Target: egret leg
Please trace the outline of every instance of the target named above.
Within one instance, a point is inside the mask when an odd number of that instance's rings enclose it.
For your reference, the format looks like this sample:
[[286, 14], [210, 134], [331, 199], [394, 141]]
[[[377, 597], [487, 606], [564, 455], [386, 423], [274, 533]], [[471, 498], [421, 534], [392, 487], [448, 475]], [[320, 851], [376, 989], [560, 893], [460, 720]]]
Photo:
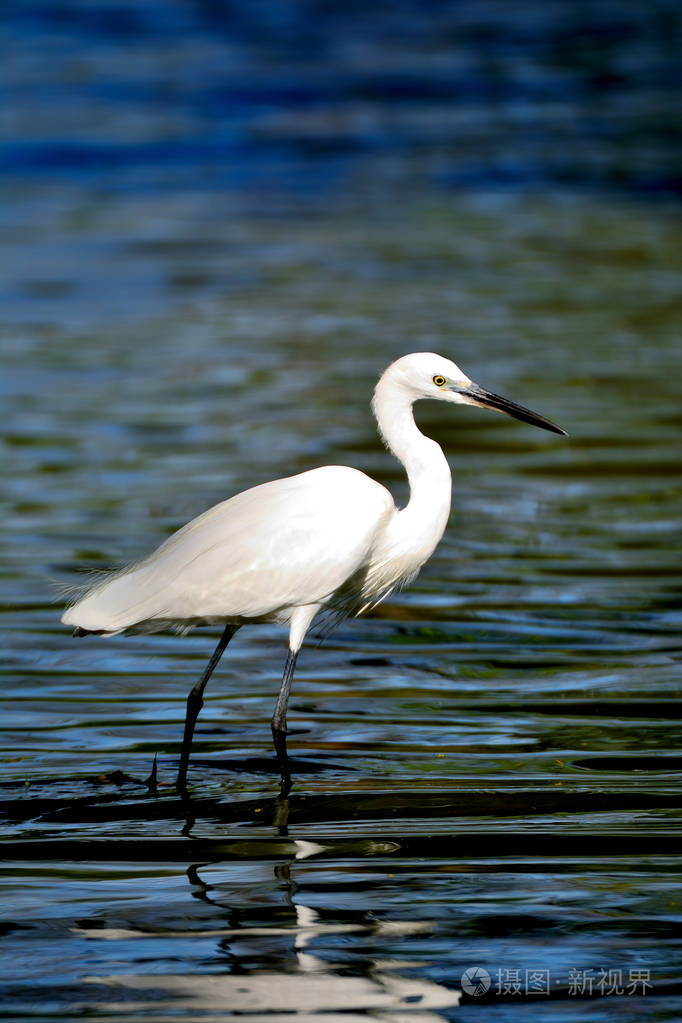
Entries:
[[182, 792], [186, 789], [186, 779], [193, 735], [196, 721], [203, 704], [203, 692], [226, 647], [237, 630], [234, 625], [227, 625], [215, 650], [203, 674], [188, 695], [183, 740], [180, 758], [180, 764], [175, 787]]
[[281, 796], [287, 796], [291, 788], [291, 779], [286, 744], [287, 725], [286, 720], [288, 702], [298, 653], [289, 648], [282, 682], [271, 724], [274, 745], [281, 777]]

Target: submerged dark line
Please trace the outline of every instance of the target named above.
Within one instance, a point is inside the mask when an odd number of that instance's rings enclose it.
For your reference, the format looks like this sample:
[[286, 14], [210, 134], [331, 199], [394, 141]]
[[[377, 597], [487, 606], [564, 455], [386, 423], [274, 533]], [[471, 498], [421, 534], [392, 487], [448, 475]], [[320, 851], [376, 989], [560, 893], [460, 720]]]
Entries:
[[[512, 832], [504, 831], [504, 856], [491, 854], [491, 833], [456, 832], [448, 835], [424, 836], [365, 835], [356, 839], [323, 837], [319, 839], [321, 850], [315, 858], [357, 857], [365, 859], [372, 854], [372, 845], [377, 846], [374, 855], [384, 858], [469, 859], [483, 858], [503, 862], [513, 857], [535, 858], [556, 857], [563, 860], [574, 858], [660, 856], [678, 856], [682, 851], [682, 838], [673, 835], [653, 833], [636, 835], [623, 833], [606, 835], [578, 833]], [[110, 839], [40, 839], [32, 841], [11, 841], [0, 844], [0, 859], [7, 861], [159, 862], [242, 861], [255, 858], [271, 860], [290, 859], [296, 850], [293, 840], [286, 838], [232, 838], [210, 839], [176, 838], [146, 839], [117, 837]], [[307, 841], [316, 840], [308, 834]]]

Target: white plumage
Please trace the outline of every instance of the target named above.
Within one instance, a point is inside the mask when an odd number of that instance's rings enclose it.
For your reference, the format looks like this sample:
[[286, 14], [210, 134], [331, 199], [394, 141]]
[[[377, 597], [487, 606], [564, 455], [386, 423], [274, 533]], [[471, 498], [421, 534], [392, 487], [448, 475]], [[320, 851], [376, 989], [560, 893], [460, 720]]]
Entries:
[[[189, 625], [257, 622], [286, 622], [297, 605], [328, 604], [347, 579], [370, 559], [376, 535], [394, 510], [390, 492], [362, 473], [344, 466], [329, 466], [259, 485], [217, 505], [185, 525], [143, 561], [99, 584], [64, 614], [63, 621], [87, 630], [111, 633], [127, 630], [156, 631], [176, 624]], [[319, 529], [321, 522], [328, 524], [329, 532]]]
[[184, 788], [191, 739], [205, 684], [231, 636], [243, 624], [263, 622], [290, 623], [289, 655], [272, 727], [285, 792], [290, 784], [285, 748], [286, 709], [296, 656], [312, 619], [321, 611], [338, 617], [360, 613], [415, 576], [434, 550], [446, 527], [451, 501], [451, 473], [440, 446], [419, 432], [411, 412], [414, 401], [425, 398], [491, 407], [557, 433], [565, 432], [544, 418], [478, 387], [452, 362], [430, 352], [405, 356], [387, 368], [376, 386], [373, 407], [384, 441], [406, 467], [411, 495], [406, 507], [398, 510], [388, 490], [355, 468], [328, 466], [259, 485], [218, 504], [180, 529], [144, 560], [97, 582], [85, 595], [65, 611], [61, 620], [80, 631], [112, 634], [127, 631], [151, 632], [173, 627], [183, 631], [200, 624], [220, 624], [226, 630], [204, 675], [190, 693], [178, 785]]

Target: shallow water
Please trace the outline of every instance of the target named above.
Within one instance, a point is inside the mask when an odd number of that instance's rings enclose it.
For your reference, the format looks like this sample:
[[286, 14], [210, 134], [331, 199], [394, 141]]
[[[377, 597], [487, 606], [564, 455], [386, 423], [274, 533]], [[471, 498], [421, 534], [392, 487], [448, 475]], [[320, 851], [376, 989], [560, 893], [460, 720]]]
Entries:
[[[309, 75], [326, 102], [346, 102], [346, 121], [319, 115], [319, 93], [305, 101], [281, 83], [267, 103], [252, 91], [235, 106], [235, 148], [207, 150], [186, 134], [177, 149], [131, 150], [129, 133], [191, 126], [215, 141], [223, 41], [187, 32], [179, 12], [166, 41], [137, 40], [136, 61], [122, 68], [115, 45], [94, 20], [76, 29], [16, 21], [63, 73], [53, 136], [76, 124], [90, 146], [101, 127], [118, 139], [117, 171], [68, 150], [32, 150], [27, 135], [51, 136], [30, 105], [42, 97], [15, 48], [9, 75], [16, 86], [22, 143], [3, 170], [7, 248], [3, 269], [5, 527], [2, 539], [6, 706], [1, 721], [3, 1015], [9, 1019], [675, 1019], [680, 990], [680, 207], [644, 201], [643, 171], [665, 164], [655, 121], [622, 192], [560, 191], [553, 152], [516, 148], [505, 115], [540, 104], [528, 68], [547, 84], [557, 67], [523, 18], [513, 46], [483, 36], [478, 53], [526, 54], [500, 120], [477, 120], [478, 73], [491, 82], [504, 70], [476, 71], [470, 90], [448, 92], [448, 111], [479, 127], [481, 152], [516, 153], [525, 188], [491, 191], [496, 175], [453, 190], [473, 156], [442, 149], [443, 111], [411, 72], [414, 91], [393, 122], [396, 86], [357, 86], [362, 52]], [[548, 415], [570, 432], [562, 439], [483, 411], [422, 405], [417, 419], [446, 449], [454, 474], [453, 513], [439, 550], [410, 588], [319, 642], [312, 636], [300, 656], [289, 715], [294, 791], [281, 801], [268, 729], [285, 655], [286, 635], [275, 627], [242, 629], [227, 652], [207, 691], [190, 766], [190, 799], [179, 801], [172, 787], [188, 690], [217, 638], [209, 629], [187, 635], [73, 640], [60, 624], [54, 586], [80, 581], [79, 572], [126, 563], [212, 503], [252, 484], [330, 462], [363, 468], [405, 499], [401, 467], [381, 448], [367, 403], [387, 362], [409, 350], [436, 349], [458, 361], [477, 382]], [[192, 107], [145, 90], [165, 61], [191, 72], [207, 61]], [[263, 68], [286, 67], [301, 88], [301, 67], [276, 34], [245, 60], [252, 90]], [[621, 25], [611, 58], [647, 62], [651, 38]], [[93, 66], [65, 74], [74, 39], [86, 40]], [[608, 133], [593, 141], [594, 166], [624, 154]], [[346, 125], [372, 124], [373, 143], [348, 145]], [[422, 38], [445, 47], [442, 22], [421, 24]], [[664, 109], [664, 60], [648, 81]], [[461, 976], [487, 970], [491, 985], [484, 995]], [[570, 73], [563, 83], [566, 112], [579, 110]], [[607, 90], [625, 125], [636, 115]], [[364, 42], [389, 60], [391, 40]], [[324, 126], [329, 149], [307, 151]], [[145, 783], [158, 755], [159, 790]]]
[[[6, 924], [5, 1013], [42, 1019], [78, 1012], [111, 1019], [222, 1018], [234, 1012], [412, 1016], [427, 1019], [479, 1013], [480, 995], [460, 995], [463, 970], [481, 966], [491, 977], [487, 1018], [524, 1019], [549, 992], [556, 1019], [670, 1017], [679, 963], [679, 426], [677, 340], [669, 310], [675, 228], [659, 210], [509, 198], [483, 210], [464, 203], [411, 211], [400, 227], [379, 217], [371, 234], [358, 221], [258, 224], [249, 258], [268, 283], [205, 296], [166, 314], [82, 331], [54, 324], [8, 331], [5, 386], [9, 409], [4, 631], [9, 646], [8, 705], [3, 717], [2, 808], [6, 817], [2, 909]], [[363, 467], [404, 497], [403, 475], [376, 438], [366, 403], [376, 374], [395, 354], [431, 346], [454, 355], [478, 381], [548, 413], [571, 432], [567, 441], [476, 410], [418, 409], [421, 426], [444, 444], [454, 469], [454, 509], [446, 538], [418, 581], [364, 619], [349, 622], [301, 655], [289, 714], [295, 785], [290, 801], [279, 802], [268, 724], [284, 660], [285, 635], [275, 627], [244, 630], [235, 638], [207, 692], [194, 746], [190, 803], [177, 801], [172, 786], [186, 694], [216, 640], [211, 634], [71, 640], [51, 603], [53, 582], [142, 554], [190, 515], [244, 486], [317, 464], [340, 462]], [[170, 277], [186, 257], [181, 243], [146, 254], [160, 276]], [[290, 233], [297, 243], [279, 268], [266, 263]], [[155, 796], [143, 784], [158, 753], [160, 786]], [[421, 269], [414, 249], [439, 256]]]

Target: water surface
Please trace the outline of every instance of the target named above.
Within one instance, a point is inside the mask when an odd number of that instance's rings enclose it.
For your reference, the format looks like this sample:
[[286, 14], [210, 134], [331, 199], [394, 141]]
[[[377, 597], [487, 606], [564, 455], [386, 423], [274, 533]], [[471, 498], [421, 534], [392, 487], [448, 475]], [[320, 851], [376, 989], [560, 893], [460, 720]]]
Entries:
[[[602, 47], [621, 74], [586, 87], [596, 47], [592, 24], [577, 67], [579, 29], [559, 3], [484, 33], [475, 19], [415, 21], [430, 57], [399, 77], [395, 34], [369, 33], [358, 50], [339, 24], [322, 73], [301, 63], [292, 25], [262, 32], [278, 5], [263, 5], [257, 32], [246, 15], [232, 42], [181, 14], [159, 35], [109, 15], [72, 22], [49, 5], [14, 22], [17, 44], [32, 38], [60, 92], [48, 103], [37, 68], [15, 47], [9, 68], [16, 91], [16, 146], [4, 166], [3, 369], [4, 436], [3, 629], [7, 649], [0, 777], [3, 947], [2, 1013], [9, 1018], [177, 1019], [282, 1018], [527, 1020], [541, 1008], [555, 1020], [674, 1019], [679, 995], [680, 627], [680, 230], [670, 175], [678, 134], [664, 132], [673, 82], [661, 29], [626, 5]], [[416, 582], [362, 619], [345, 622], [321, 643], [312, 634], [299, 659], [289, 718], [295, 785], [289, 801], [280, 800], [268, 724], [284, 663], [286, 635], [274, 626], [241, 630], [209, 685], [194, 744], [188, 801], [172, 789], [186, 696], [218, 639], [214, 634], [73, 640], [60, 624], [55, 586], [143, 555], [194, 514], [247, 486], [330, 462], [357, 466], [406, 498], [404, 475], [377, 438], [368, 402], [379, 371], [399, 354], [434, 349], [453, 358], [479, 383], [546, 414], [570, 432], [566, 440], [479, 410], [418, 406], [419, 425], [444, 446], [453, 468], [453, 509], [446, 537]], [[561, 109], [578, 137], [599, 122], [588, 148], [552, 145]], [[194, 82], [180, 105], [159, 88], [172, 65]], [[491, 977], [486, 995], [462, 988], [466, 970]], [[627, 105], [632, 73], [646, 69], [637, 103]], [[625, 160], [647, 114], [648, 143]], [[526, 116], [542, 127], [534, 141], [517, 127]], [[237, 99], [224, 82], [246, 68]], [[452, 64], [452, 53], [479, 54], [480, 62]], [[158, 791], [144, 784], [158, 755]], [[77, 74], [68, 60], [80, 46], [85, 55]]]

